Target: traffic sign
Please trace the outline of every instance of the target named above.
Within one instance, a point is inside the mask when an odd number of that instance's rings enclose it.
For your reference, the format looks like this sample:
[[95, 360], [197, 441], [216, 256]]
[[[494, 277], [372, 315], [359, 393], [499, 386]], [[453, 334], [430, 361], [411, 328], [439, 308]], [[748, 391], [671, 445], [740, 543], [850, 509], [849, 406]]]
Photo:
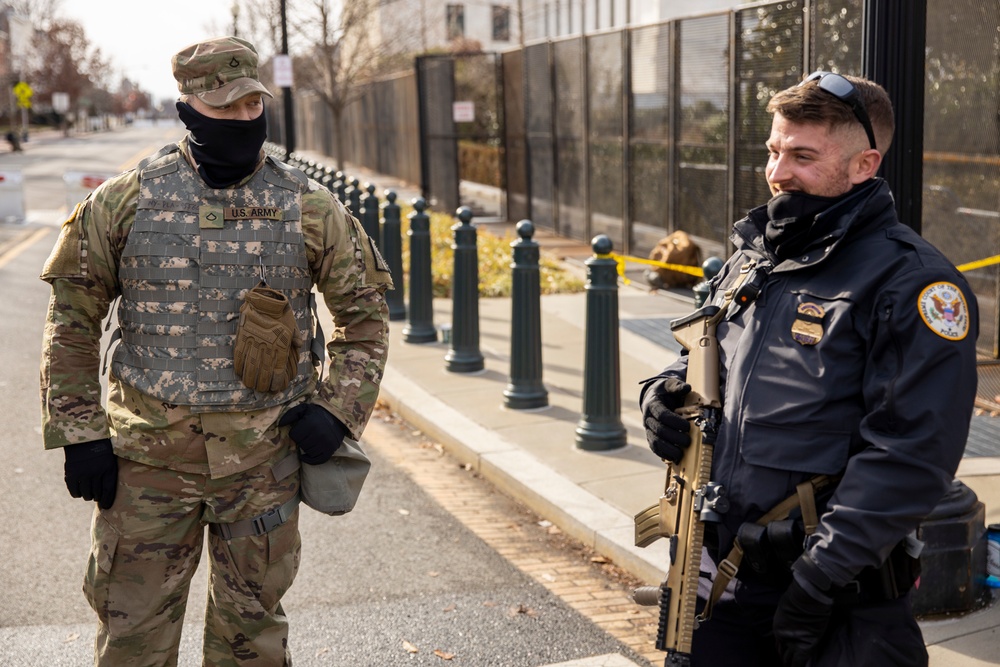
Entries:
[[26, 82], [19, 82], [12, 88], [20, 108], [31, 108], [31, 98], [34, 92]]
[[276, 55], [272, 57], [273, 77], [276, 86], [280, 88], [289, 88], [294, 85], [293, 68], [292, 60], [291, 56], [282, 54], [283, 55]]

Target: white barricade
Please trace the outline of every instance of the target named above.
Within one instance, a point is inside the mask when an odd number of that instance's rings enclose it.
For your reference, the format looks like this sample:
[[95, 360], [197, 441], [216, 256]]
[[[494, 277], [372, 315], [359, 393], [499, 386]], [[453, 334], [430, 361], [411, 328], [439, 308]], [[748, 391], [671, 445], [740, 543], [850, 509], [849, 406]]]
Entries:
[[77, 203], [82, 201], [98, 186], [116, 174], [108, 172], [83, 172], [69, 171], [64, 174], [64, 180], [67, 190], [66, 204], [68, 213], [74, 209]]
[[23, 175], [21, 171], [0, 171], [0, 222], [11, 223], [22, 223], [26, 221]]

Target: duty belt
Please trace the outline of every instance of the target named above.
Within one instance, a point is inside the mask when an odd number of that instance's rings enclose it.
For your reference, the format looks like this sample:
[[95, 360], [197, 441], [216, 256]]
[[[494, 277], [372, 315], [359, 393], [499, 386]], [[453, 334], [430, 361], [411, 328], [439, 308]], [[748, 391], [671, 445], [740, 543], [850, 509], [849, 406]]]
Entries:
[[297, 494], [282, 505], [260, 515], [230, 523], [209, 523], [209, 531], [227, 541], [236, 538], [251, 536], [258, 536], [268, 533], [288, 521], [301, 500]]

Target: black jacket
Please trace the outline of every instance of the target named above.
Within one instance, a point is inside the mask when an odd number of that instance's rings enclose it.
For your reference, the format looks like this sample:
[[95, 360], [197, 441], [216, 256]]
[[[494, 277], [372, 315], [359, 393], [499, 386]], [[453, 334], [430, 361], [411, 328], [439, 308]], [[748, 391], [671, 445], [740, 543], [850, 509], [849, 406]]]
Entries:
[[[797, 484], [817, 474], [843, 474], [814, 535], [807, 540], [807, 553], [835, 586], [847, 583], [865, 566], [879, 566], [898, 542], [916, 528], [949, 488], [964, 450], [976, 392], [977, 303], [965, 279], [943, 255], [912, 230], [898, 222], [889, 188], [880, 178], [862, 185], [822, 214], [824, 233], [798, 258], [779, 261], [766, 248], [762, 239], [768, 211], [761, 206], [735, 225], [732, 237], [737, 250], [714, 281], [712, 299], [719, 299], [748, 259], [769, 259], [775, 264], [757, 300], [718, 326], [724, 416], [714, 452], [713, 479], [726, 487], [731, 505], [720, 528], [716, 561], [727, 553], [739, 524], [757, 519], [796, 489]], [[801, 336], [803, 313], [821, 321], [821, 337]], [[660, 374], [684, 378], [686, 356]]]

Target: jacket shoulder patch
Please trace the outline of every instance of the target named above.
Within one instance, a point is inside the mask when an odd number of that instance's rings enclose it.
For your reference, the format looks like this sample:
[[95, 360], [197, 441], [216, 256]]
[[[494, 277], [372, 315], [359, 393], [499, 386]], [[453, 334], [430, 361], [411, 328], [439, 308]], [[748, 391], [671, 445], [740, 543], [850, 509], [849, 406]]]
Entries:
[[923, 289], [918, 298], [918, 307], [922, 320], [934, 333], [948, 340], [957, 341], [964, 339], [969, 332], [970, 324], [968, 309], [964, 294], [957, 286], [949, 282], [935, 282]]

